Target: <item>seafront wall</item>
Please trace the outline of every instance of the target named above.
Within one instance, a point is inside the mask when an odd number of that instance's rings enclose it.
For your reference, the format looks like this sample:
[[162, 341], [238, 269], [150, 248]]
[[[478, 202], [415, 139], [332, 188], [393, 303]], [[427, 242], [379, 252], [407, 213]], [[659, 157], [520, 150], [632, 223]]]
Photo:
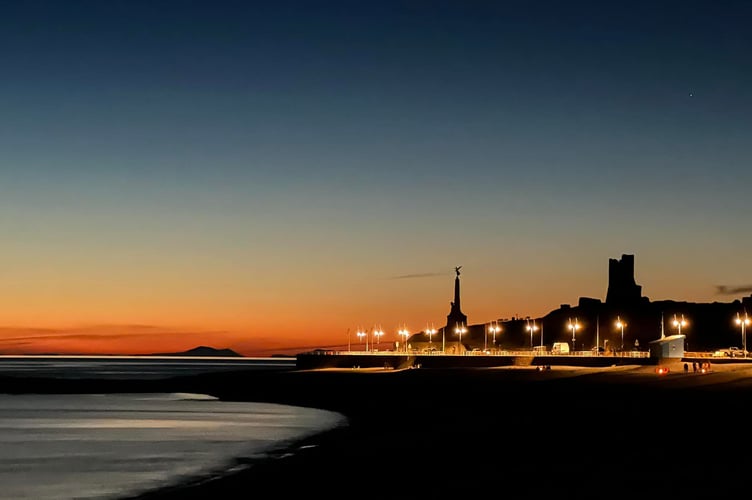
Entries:
[[519, 355], [461, 355], [427, 354], [371, 353], [307, 352], [296, 355], [296, 369], [352, 368], [351, 369], [377, 368], [388, 369], [423, 368], [481, 368], [511, 366], [567, 366], [600, 367], [631, 365], [658, 365], [658, 359], [643, 357], [556, 355], [531, 356]]

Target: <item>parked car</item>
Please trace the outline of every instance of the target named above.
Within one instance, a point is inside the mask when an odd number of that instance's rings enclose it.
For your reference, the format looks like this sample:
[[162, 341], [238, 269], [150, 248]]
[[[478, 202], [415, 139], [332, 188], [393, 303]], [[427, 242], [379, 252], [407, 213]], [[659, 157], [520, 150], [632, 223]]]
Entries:
[[744, 350], [737, 347], [736, 347], [731, 346], [728, 350], [730, 357], [745, 357], [745, 352]]
[[563, 354], [569, 354], [570, 350], [568, 343], [564, 342], [554, 342], [552, 348], [551, 352], [556, 355]]
[[745, 352], [746, 352], [748, 356], [748, 351], [745, 351], [737, 347], [732, 346], [732, 347], [717, 350], [713, 352], [712, 357], [745, 357]]

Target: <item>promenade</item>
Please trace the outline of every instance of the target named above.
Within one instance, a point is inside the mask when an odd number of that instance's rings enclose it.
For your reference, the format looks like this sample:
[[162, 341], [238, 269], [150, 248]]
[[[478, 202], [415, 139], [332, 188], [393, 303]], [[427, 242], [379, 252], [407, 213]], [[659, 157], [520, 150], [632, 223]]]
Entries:
[[560, 366], [564, 365], [597, 367], [617, 365], [656, 365], [658, 360], [651, 359], [648, 352], [640, 351], [627, 351], [613, 355], [607, 355], [590, 351], [575, 351], [565, 354], [558, 354], [550, 352], [497, 350], [491, 351], [468, 351], [460, 354], [446, 353], [441, 351], [413, 352], [385, 351], [343, 351], [316, 350], [309, 352], [301, 353], [296, 356], [296, 367], [301, 369], [340, 368], [373, 368], [378, 367], [390, 369], [411, 368], [472, 368], [514, 366]]

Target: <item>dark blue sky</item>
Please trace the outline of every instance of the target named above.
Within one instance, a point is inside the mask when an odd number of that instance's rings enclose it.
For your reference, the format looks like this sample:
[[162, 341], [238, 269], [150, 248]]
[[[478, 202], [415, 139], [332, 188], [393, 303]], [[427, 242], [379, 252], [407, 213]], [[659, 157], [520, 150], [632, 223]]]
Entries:
[[[744, 231], [749, 219], [752, 89], [752, 2], [427, 2], [76, 1], [0, 2], [0, 205], [10, 243], [3, 252], [16, 281], [0, 294], [20, 306], [34, 299], [39, 286], [70, 290], [81, 299], [67, 309], [83, 312], [92, 299], [85, 291], [96, 287], [118, 322], [131, 317], [114, 305], [130, 299], [135, 283], [153, 282], [158, 302], [217, 307], [232, 293], [247, 315], [253, 309], [241, 299], [275, 289], [273, 308], [291, 311], [301, 306], [289, 289], [293, 283], [314, 294], [324, 276], [333, 280], [330, 301], [343, 309], [343, 321], [375, 322], [404, 303], [403, 314], [443, 315], [444, 296], [428, 296], [423, 284], [392, 291], [393, 282], [363, 286], [362, 281], [464, 266], [477, 293], [475, 316], [502, 317], [516, 313], [541, 314], [580, 295], [603, 296], [607, 258], [635, 252], [645, 292], [656, 299], [710, 300], [714, 284], [752, 280], [752, 272], [743, 272], [752, 237]], [[131, 311], [133, 321], [156, 322], [168, 313], [144, 299], [144, 308]], [[182, 297], [185, 282], [203, 282], [209, 298]], [[26, 315], [10, 316], [7, 322], [30, 323]], [[49, 317], [76, 321], [52, 308]], [[355, 289], [360, 303], [343, 306]], [[547, 282], [545, 293], [530, 281]], [[83, 283], [80, 275], [99, 277]]]

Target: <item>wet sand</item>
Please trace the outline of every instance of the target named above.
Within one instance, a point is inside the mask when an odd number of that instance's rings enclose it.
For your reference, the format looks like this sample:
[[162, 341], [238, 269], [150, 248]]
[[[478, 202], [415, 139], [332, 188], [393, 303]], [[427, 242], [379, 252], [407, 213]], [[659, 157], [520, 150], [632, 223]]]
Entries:
[[341, 412], [349, 418], [349, 426], [313, 438], [281, 452], [275, 459], [244, 466], [240, 472], [196, 484], [181, 485], [140, 496], [138, 500], [209, 499], [241, 499], [272, 495], [284, 498], [489, 498], [735, 498], [748, 495], [750, 488], [749, 428], [747, 408], [752, 394], [752, 367], [741, 365], [713, 366], [713, 373], [684, 373], [680, 366], [660, 377], [652, 367], [620, 367], [593, 369], [559, 366], [543, 372], [528, 368], [428, 370], [330, 370], [206, 375], [174, 383], [191, 385], [190, 391], [208, 393], [227, 400], [264, 401], [321, 408]]

